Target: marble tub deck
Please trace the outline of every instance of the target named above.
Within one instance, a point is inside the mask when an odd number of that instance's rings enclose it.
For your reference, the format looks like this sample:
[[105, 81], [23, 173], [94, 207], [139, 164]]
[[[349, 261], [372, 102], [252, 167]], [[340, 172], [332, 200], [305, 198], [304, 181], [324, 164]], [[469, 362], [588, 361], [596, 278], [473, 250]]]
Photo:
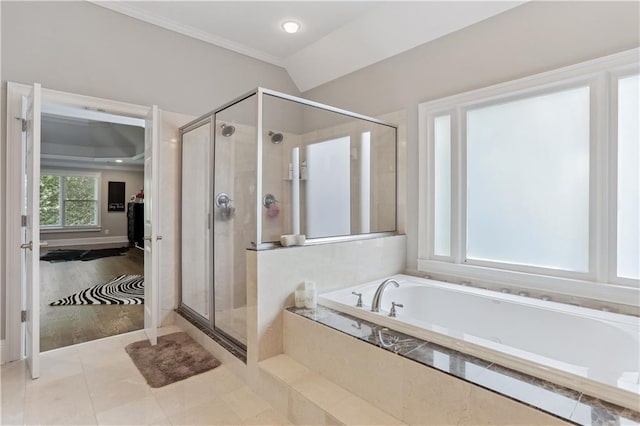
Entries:
[[501, 366], [388, 328], [352, 316], [323, 306], [311, 309], [289, 307], [288, 311], [351, 336], [365, 342], [440, 371], [550, 414], [566, 421], [582, 425], [632, 425], [640, 426], [640, 412], [612, 404], [571, 389], [525, 374]]

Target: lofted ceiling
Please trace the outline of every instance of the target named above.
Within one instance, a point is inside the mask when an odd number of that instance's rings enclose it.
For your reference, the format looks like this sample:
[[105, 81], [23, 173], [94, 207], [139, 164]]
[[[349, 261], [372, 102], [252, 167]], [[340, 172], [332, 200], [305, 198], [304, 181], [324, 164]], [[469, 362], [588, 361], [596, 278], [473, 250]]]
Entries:
[[[98, 5], [194, 38], [285, 68], [301, 92], [308, 90], [350, 73], [518, 6], [527, 0], [505, 1], [199, 1], [117, 1], [87, 0]], [[288, 18], [301, 23], [301, 30], [295, 34], [286, 34], [279, 25]]]

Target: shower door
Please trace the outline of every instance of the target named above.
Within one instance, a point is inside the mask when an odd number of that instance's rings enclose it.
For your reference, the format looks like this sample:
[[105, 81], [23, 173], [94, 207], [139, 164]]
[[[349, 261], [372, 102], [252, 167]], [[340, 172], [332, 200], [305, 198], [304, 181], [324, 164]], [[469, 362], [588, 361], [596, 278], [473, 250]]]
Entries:
[[256, 95], [240, 100], [213, 114], [204, 116], [181, 129], [182, 151], [181, 177], [181, 288], [179, 312], [190, 321], [205, 327], [216, 340], [229, 344], [241, 353], [246, 350], [247, 336], [246, 309], [246, 249], [252, 247], [256, 234], [256, 213], [257, 151], [255, 119]]
[[211, 116], [182, 130], [181, 195], [181, 279], [180, 311], [211, 329], [213, 323], [212, 306], [213, 300], [211, 272], [212, 251], [210, 217], [212, 200], [211, 194], [212, 166], [212, 129]]
[[246, 251], [255, 240], [256, 220], [255, 212], [257, 172], [256, 128], [253, 124], [255, 116], [255, 95], [236, 103], [215, 114], [214, 182], [213, 247], [214, 316], [214, 327], [216, 331], [245, 347], [247, 340], [246, 305]]

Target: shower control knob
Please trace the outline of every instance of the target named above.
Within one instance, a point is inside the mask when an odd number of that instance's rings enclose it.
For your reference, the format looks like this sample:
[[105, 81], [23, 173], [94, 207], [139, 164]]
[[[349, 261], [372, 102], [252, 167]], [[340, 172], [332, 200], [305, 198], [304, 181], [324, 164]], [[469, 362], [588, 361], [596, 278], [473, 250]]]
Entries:
[[222, 193], [217, 194], [216, 198], [215, 199], [215, 203], [216, 207], [220, 208], [225, 209], [229, 207], [232, 200], [227, 193], [222, 192]]

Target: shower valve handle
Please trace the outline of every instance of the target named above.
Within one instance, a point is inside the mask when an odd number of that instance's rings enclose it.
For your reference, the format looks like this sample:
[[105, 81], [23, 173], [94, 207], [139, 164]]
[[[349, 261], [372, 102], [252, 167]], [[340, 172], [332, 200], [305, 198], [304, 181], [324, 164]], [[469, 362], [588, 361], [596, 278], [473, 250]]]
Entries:
[[397, 308], [402, 308], [404, 307], [403, 304], [395, 303], [397, 302], [392, 302], [392, 306], [390, 312], [388, 316], [391, 317], [396, 317], [397, 315], [396, 307]]
[[215, 199], [215, 203], [216, 207], [221, 208], [227, 208], [229, 207], [232, 200], [227, 193], [222, 192], [222, 193], [217, 194], [216, 198]]

